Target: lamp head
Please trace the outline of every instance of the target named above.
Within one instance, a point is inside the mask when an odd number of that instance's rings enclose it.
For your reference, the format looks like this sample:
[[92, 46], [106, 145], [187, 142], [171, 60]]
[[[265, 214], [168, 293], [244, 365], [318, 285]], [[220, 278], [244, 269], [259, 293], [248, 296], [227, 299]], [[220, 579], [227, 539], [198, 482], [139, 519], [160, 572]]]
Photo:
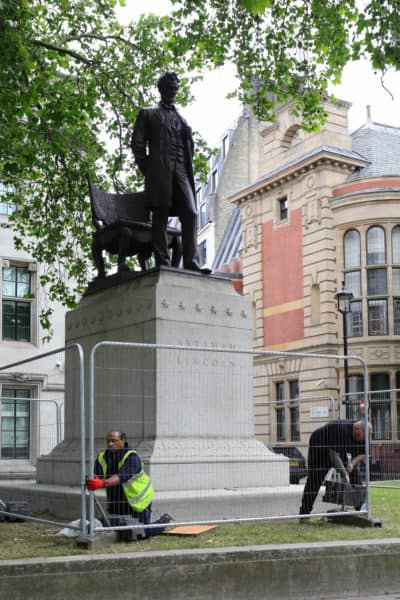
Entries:
[[337, 301], [337, 310], [342, 313], [346, 313], [350, 311], [350, 303], [353, 298], [353, 293], [349, 291], [349, 290], [345, 288], [345, 281], [342, 282], [342, 287], [341, 291], [336, 293], [335, 297]]

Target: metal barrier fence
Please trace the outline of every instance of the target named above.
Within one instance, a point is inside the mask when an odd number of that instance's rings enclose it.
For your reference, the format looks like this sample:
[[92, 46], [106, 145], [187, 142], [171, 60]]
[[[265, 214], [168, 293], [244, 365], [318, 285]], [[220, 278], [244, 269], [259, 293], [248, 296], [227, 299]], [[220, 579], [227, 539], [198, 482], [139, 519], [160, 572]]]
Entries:
[[[89, 361], [89, 449], [91, 472], [104, 473], [96, 461], [97, 452], [105, 449], [107, 431], [124, 431], [150, 473], [155, 490], [153, 509], [155, 516], [164, 511], [178, 514], [177, 525], [297, 518], [302, 500], [302, 486], [291, 485], [296, 459], [279, 451], [289, 439], [291, 447], [301, 447], [305, 455], [313, 432], [339, 416], [339, 402], [330, 391], [336, 390], [339, 366], [345, 357], [341, 355], [259, 351], [219, 348], [114, 342], [101, 342], [92, 348]], [[354, 484], [364, 483], [362, 502], [350, 494], [347, 480], [343, 485], [341, 500], [348, 494], [345, 503], [330, 493], [330, 503], [323, 504], [319, 493], [312, 516], [324, 516], [337, 503], [340, 515], [344, 509], [369, 515], [369, 465], [367, 461]], [[320, 440], [314, 445], [313, 472], [314, 482], [329, 472], [332, 481], [348, 477], [344, 472], [329, 470], [335, 461], [327, 455], [328, 441]], [[112, 515], [113, 529], [143, 529], [143, 523], [118, 525], [114, 517], [128, 512], [124, 495], [117, 497], [108, 488], [108, 508]], [[360, 357], [348, 356], [363, 373], [366, 415], [368, 417], [368, 373], [365, 362]], [[336, 442], [337, 455], [346, 466], [351, 445], [347, 434]], [[95, 525], [94, 493], [91, 493], [89, 520], [91, 534], [104, 529]], [[160, 526], [157, 519], [145, 528], [147, 532], [157, 531]], [[363, 453], [369, 456], [369, 440], [367, 435], [362, 444]], [[314, 394], [324, 380], [325, 395]], [[362, 427], [364, 438], [369, 426], [367, 417]], [[253, 412], [255, 408], [257, 440], [254, 436]], [[226, 508], [224, 516], [217, 512], [220, 505]], [[289, 396], [290, 390], [297, 389], [297, 395]], [[267, 449], [273, 445], [278, 446], [278, 451]], [[315, 490], [305, 492], [311, 497]], [[112, 472], [109, 463], [107, 476]], [[286, 399], [283, 390], [289, 391]]]
[[[66, 354], [73, 355], [77, 366], [75, 370], [79, 412], [80, 436], [81, 508], [80, 512], [81, 522], [79, 527], [75, 527], [83, 536], [87, 533], [86, 516], [86, 483], [84, 476], [86, 470], [84, 382], [84, 354], [81, 344], [74, 344], [1, 366], [0, 371], [0, 378], [2, 386], [2, 394], [0, 400], [0, 454], [3, 477], [19, 475], [35, 477], [34, 466], [38, 457], [48, 455], [64, 438], [64, 375]], [[67, 525], [59, 520], [25, 516], [24, 519], [46, 524]], [[12, 517], [19, 516], [1, 509], [0, 514]], [[32, 471], [27, 470], [28, 463]]]
[[16, 395], [2, 395], [0, 399], [1, 426], [0, 431], [0, 455], [2, 459], [29, 459], [33, 456], [48, 454], [63, 438], [63, 401], [59, 398], [35, 398]]
[[[391, 481], [394, 487], [400, 488], [400, 388], [377, 390], [368, 392], [369, 418], [373, 428], [372, 439], [370, 451], [370, 477], [375, 487], [380, 483], [387, 481]], [[362, 418], [365, 413], [365, 397], [364, 392], [353, 392], [341, 397], [341, 403], [345, 408], [345, 413], [348, 418], [355, 419]]]
[[[309, 441], [315, 431], [339, 416], [340, 407], [336, 395], [339, 367], [345, 357], [340, 355], [258, 351], [224, 348], [161, 345], [117, 342], [101, 342], [93, 347], [89, 357], [89, 404], [85, 413], [84, 374], [84, 356], [82, 346], [76, 344], [15, 363], [0, 367], [0, 374], [9, 373], [21, 378], [19, 367], [65, 351], [77, 353], [79, 366], [74, 372], [74, 387], [78, 401], [74, 409], [74, 427], [79, 430], [81, 512], [79, 532], [86, 536], [86, 431], [89, 432], [89, 473], [105, 474], [100, 467], [94, 467], [97, 453], [106, 446], [105, 435], [110, 430], [125, 431], [149, 471], [155, 490], [153, 505], [154, 517], [165, 511], [172, 512], [176, 524], [191, 524], [292, 519], [298, 516], [303, 494], [303, 486], [290, 484], [305, 481], [304, 464], [286, 452], [286, 447], [299, 449], [306, 459]], [[369, 514], [369, 461], [360, 477], [366, 483], [364, 499], [354, 498], [343, 483], [340, 499], [331, 492], [325, 504], [320, 493], [313, 508], [312, 516], [325, 516], [332, 507], [340, 507], [338, 514], [359, 509], [358, 514]], [[123, 526], [118, 520], [104, 522], [104, 507], [99, 500], [96, 504], [104, 526], [95, 525], [95, 493], [91, 492], [89, 507], [89, 534], [94, 534], [110, 523], [117, 530], [146, 530], [146, 535], [159, 532], [161, 523], [147, 514], [145, 524], [135, 521]], [[314, 455], [313, 474], [325, 476], [334, 460], [327, 456], [327, 444], [319, 438]], [[365, 432], [368, 428], [369, 400], [367, 367], [361, 358], [348, 356], [363, 373], [366, 421], [362, 424]], [[115, 498], [114, 506], [104, 505], [113, 516], [126, 512], [125, 494]], [[346, 464], [349, 442], [343, 438], [336, 443], [337, 455]], [[340, 470], [329, 473], [332, 479], [346, 477]], [[57, 422], [58, 440], [62, 434], [62, 424], [60, 416]], [[362, 450], [369, 454], [368, 435]], [[13, 398], [15, 407], [24, 398]], [[316, 394], [315, 389], [323, 387], [323, 394]], [[310, 498], [316, 490], [307, 490]], [[39, 372], [35, 366], [30, 375]], [[39, 520], [45, 523], [59, 521]], [[254, 413], [256, 430], [254, 437]]]
[[[322, 395], [305, 397], [301, 395], [295, 398], [286, 400], [268, 400], [264, 402], [259, 401], [255, 403], [255, 409], [258, 410], [263, 408], [270, 417], [276, 410], [276, 425], [277, 435], [273, 438], [270, 426], [267, 433], [268, 447], [274, 452], [289, 457], [289, 478], [291, 484], [298, 484], [306, 475], [306, 459], [308, 452], [308, 438], [316, 426], [320, 427], [324, 422], [328, 422], [339, 418], [340, 414], [339, 400], [331, 396]], [[282, 434], [287, 426], [286, 415], [290, 417], [289, 426], [290, 435], [286, 437]]]
[[63, 348], [53, 351], [49, 354], [35, 356], [12, 364], [6, 365], [0, 369], [0, 381], [1, 385], [0, 396], [0, 456], [1, 460], [26, 459], [34, 463], [37, 456], [49, 453], [61, 440], [63, 436], [64, 371], [65, 359], [65, 352]]

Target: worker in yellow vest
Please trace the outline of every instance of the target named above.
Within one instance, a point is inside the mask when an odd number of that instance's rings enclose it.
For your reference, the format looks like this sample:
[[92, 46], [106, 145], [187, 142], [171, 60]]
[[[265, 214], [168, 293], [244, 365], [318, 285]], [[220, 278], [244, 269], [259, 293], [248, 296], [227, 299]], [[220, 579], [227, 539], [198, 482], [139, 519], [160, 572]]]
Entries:
[[[130, 515], [137, 518], [144, 526], [151, 523], [151, 503], [154, 493], [149, 477], [143, 469], [143, 465], [139, 456], [127, 441], [125, 433], [118, 431], [109, 431], [107, 435], [107, 449], [98, 454], [94, 468], [95, 476], [87, 478], [87, 487], [91, 492], [105, 487], [107, 498], [107, 513], [117, 515]], [[163, 532], [166, 523], [171, 522], [172, 518], [166, 512], [156, 522], [163, 526], [159, 528], [146, 528], [146, 536], [156, 535]]]

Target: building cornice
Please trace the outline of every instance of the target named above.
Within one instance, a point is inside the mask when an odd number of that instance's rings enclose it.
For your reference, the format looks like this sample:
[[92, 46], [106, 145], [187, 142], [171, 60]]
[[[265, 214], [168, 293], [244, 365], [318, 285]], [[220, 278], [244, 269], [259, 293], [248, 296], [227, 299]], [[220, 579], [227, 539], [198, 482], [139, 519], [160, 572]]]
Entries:
[[334, 189], [333, 188], [332, 195], [334, 199], [344, 198], [350, 195], [366, 194], [371, 193], [394, 191], [398, 192], [400, 189], [400, 177], [382, 177], [361, 181], [358, 180], [353, 182], [342, 184]]
[[264, 192], [266, 192], [303, 175], [322, 166], [331, 166], [337, 169], [352, 173], [355, 169], [365, 167], [369, 162], [349, 150], [324, 145], [316, 148], [307, 153], [272, 170], [249, 186], [238, 192], [230, 197], [230, 201], [239, 205]]

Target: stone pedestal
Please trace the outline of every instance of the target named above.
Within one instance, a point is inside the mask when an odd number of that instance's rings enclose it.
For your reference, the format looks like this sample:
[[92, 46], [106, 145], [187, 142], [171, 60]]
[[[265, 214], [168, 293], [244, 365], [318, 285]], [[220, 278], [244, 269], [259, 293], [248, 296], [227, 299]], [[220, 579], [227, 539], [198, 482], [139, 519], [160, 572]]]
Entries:
[[[158, 349], [100, 348], [96, 354], [95, 383], [95, 426], [96, 451], [104, 448], [106, 432], [110, 429], [122, 429], [144, 459], [156, 490], [160, 492], [234, 488], [239, 489], [283, 485], [288, 483], [288, 460], [269, 452], [254, 436], [252, 392], [253, 372], [251, 355], [244, 353], [215, 352], [215, 348], [251, 350], [252, 344], [252, 309], [250, 301], [237, 293], [226, 279], [173, 269], [160, 269], [144, 274], [126, 274], [112, 286], [106, 282], [84, 297], [77, 308], [66, 315], [66, 345], [78, 341], [85, 349], [86, 425], [88, 421], [88, 359], [91, 348], [100, 341], [134, 342], [208, 348], [200, 352]], [[50, 455], [38, 459], [37, 483], [73, 485], [80, 482], [80, 433], [76, 359], [72, 357], [66, 366], [65, 439]]]

